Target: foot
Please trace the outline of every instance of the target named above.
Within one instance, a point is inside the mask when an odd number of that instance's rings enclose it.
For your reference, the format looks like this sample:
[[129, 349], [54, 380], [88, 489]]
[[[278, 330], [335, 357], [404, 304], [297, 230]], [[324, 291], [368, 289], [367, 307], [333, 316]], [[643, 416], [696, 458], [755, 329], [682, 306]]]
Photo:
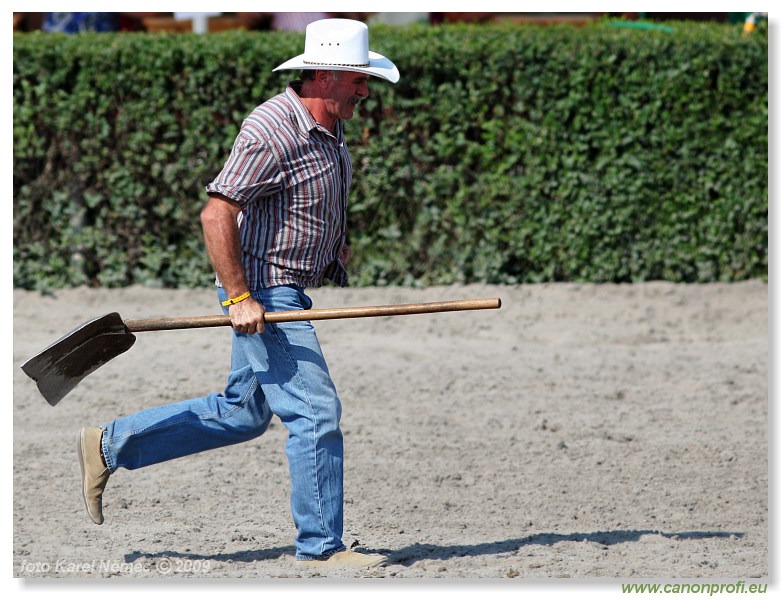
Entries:
[[102, 510], [102, 495], [110, 474], [102, 458], [101, 445], [102, 430], [98, 428], [82, 428], [79, 433], [78, 454], [82, 478], [82, 494], [87, 511], [93, 522], [100, 525], [104, 520]]
[[321, 559], [301, 561], [304, 565], [314, 567], [349, 567], [370, 568], [383, 566], [387, 564], [387, 557], [379, 554], [364, 554], [345, 549], [334, 554], [325, 559]]

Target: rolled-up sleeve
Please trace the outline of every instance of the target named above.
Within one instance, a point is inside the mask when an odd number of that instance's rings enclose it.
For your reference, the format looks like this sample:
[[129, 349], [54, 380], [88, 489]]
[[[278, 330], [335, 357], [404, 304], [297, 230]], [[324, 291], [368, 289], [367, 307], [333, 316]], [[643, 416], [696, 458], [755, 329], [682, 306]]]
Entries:
[[282, 176], [276, 160], [269, 148], [258, 139], [240, 132], [235, 141], [230, 154], [222, 169], [215, 179], [205, 188], [208, 194], [218, 194], [237, 201], [243, 206], [254, 200], [277, 193], [282, 187]]

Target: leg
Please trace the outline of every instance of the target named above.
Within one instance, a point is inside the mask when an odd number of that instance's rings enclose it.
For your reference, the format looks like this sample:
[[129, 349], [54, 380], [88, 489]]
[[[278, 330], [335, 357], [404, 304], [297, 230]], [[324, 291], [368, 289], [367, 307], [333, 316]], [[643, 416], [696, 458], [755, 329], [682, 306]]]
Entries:
[[243, 442], [261, 435], [268, 427], [272, 414], [249, 364], [242, 352], [237, 352], [234, 334], [231, 372], [224, 392], [149, 409], [118, 419], [103, 426], [102, 451], [109, 470], [113, 472], [118, 468], [134, 469], [216, 448]]
[[232, 358], [233, 367], [224, 393], [145, 410], [109, 423], [100, 428], [83, 428], [79, 433], [78, 454], [82, 477], [82, 495], [89, 515], [95, 523], [102, 524], [104, 520], [102, 510], [102, 495], [109, 476], [119, 467], [134, 469], [206, 450], [237, 443], [259, 436], [267, 429], [272, 415], [251, 369], [240, 354]]
[[[344, 549], [341, 538], [343, 530], [343, 441], [339, 426], [341, 404], [332, 381], [314, 329], [310, 322], [267, 324], [265, 333], [260, 336], [236, 335], [236, 342], [250, 362], [268, 405], [288, 429], [289, 434], [286, 446], [291, 480], [291, 509], [298, 532], [296, 541], [298, 558], [304, 559], [329, 555]], [[299, 289], [285, 286], [261, 290], [261, 301], [269, 311], [309, 309], [312, 301]]]
[[83, 428], [79, 433], [78, 457], [82, 475], [82, 495], [90, 518], [97, 524], [103, 523], [102, 494], [110, 474], [120, 467], [133, 469], [218, 447], [238, 443], [261, 435], [267, 428], [272, 415], [248, 361], [242, 352], [234, 351], [231, 358], [231, 372], [224, 392], [165, 406], [149, 409], [107, 424], [100, 428]]

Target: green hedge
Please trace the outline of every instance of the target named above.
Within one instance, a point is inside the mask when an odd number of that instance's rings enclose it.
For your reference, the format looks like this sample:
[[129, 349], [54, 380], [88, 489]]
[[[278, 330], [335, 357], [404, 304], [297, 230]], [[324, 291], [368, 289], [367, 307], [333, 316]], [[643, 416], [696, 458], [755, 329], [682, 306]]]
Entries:
[[[353, 284], [446, 284], [456, 282], [516, 283], [550, 281], [626, 282], [659, 279], [682, 282], [730, 281], [768, 276], [768, 47], [766, 30], [744, 38], [738, 25], [673, 24], [673, 31], [631, 28], [605, 22], [588, 28], [515, 26], [374, 27], [371, 46], [395, 60], [403, 79], [396, 85], [373, 80], [370, 97], [347, 127], [355, 170], [350, 216]], [[198, 215], [205, 200], [204, 187], [221, 168], [243, 117], [257, 104], [283, 89], [291, 73], [271, 73], [272, 68], [303, 49], [303, 34], [236, 32], [207, 35], [96, 34], [90, 35], [16, 34], [14, 40], [14, 286], [32, 289], [81, 285], [124, 286], [132, 283], [176, 287], [211, 285], [212, 273], [204, 251]]]

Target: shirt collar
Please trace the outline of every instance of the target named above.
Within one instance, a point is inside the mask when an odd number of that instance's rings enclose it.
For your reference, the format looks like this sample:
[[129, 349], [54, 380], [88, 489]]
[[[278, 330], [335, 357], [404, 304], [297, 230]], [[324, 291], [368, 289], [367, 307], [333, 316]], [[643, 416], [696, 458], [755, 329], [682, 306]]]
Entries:
[[[299, 128], [304, 134], [308, 134], [311, 130], [316, 129], [330, 135], [334, 135], [315, 120], [311, 113], [302, 102], [299, 94], [302, 83], [300, 80], [290, 81], [285, 92], [286, 96], [293, 108], [293, 112]], [[343, 134], [343, 123], [338, 119], [336, 129], [336, 138], [341, 141]]]

